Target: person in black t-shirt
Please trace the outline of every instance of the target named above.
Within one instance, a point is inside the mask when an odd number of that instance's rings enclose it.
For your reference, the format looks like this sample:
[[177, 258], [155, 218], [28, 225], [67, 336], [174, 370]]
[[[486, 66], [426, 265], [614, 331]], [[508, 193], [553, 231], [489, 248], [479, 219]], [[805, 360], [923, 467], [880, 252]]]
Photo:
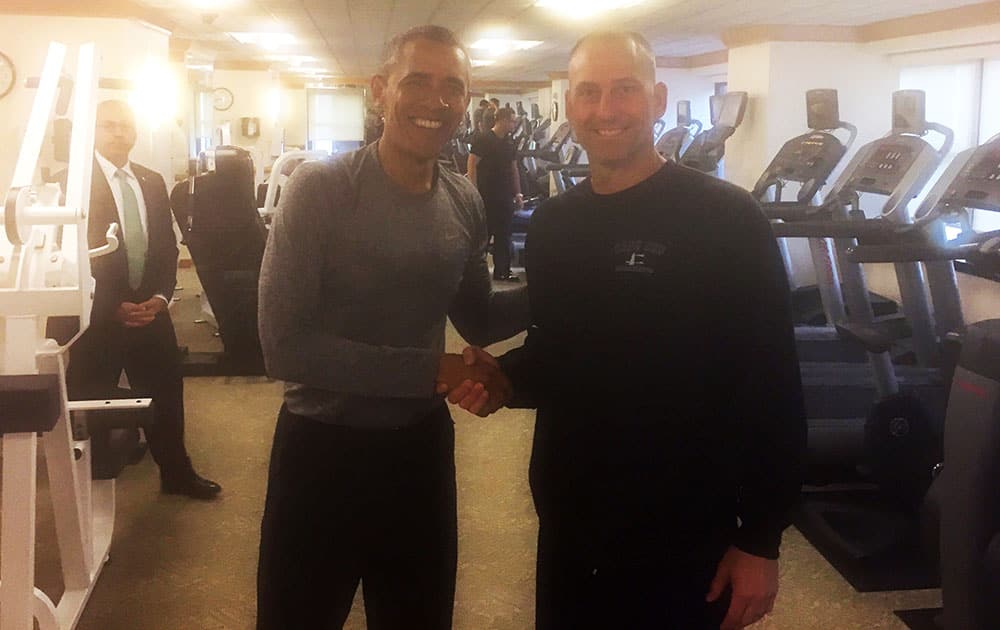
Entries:
[[489, 232], [493, 239], [494, 280], [518, 282], [519, 278], [511, 273], [512, 244], [511, 239], [511, 226], [515, 203], [519, 209], [524, 206], [520, 189], [519, 174], [516, 165], [516, 151], [513, 143], [508, 136], [515, 125], [514, 111], [510, 108], [501, 108], [497, 113], [493, 127], [474, 137], [468, 161], [468, 177], [477, 187], [484, 202]]
[[478, 108], [472, 112], [472, 118], [473, 127], [471, 135], [474, 136], [484, 131], [483, 124], [483, 118], [485, 111], [490, 108], [490, 102], [485, 99], [481, 99]]
[[492, 98], [487, 101], [487, 107], [484, 111], [482, 126], [483, 131], [487, 132], [492, 129], [496, 122], [496, 115], [500, 108], [500, 101], [496, 98]]
[[[648, 43], [636, 33], [595, 33], [578, 42], [570, 56], [566, 115], [589, 158], [591, 176], [565, 194], [546, 200], [533, 214], [526, 244], [531, 325], [524, 345], [496, 359], [478, 348], [466, 348], [465, 360], [499, 365], [512, 381], [514, 395], [507, 405], [538, 408], [529, 477], [539, 522], [535, 626], [540, 630], [608, 628], [696, 630], [743, 628], [771, 611], [778, 589], [778, 551], [801, 485], [806, 433], [805, 414], [791, 319], [788, 280], [769, 223], [747, 191], [682, 166], [664, 162], [653, 147], [653, 122], [666, 111], [667, 89], [655, 80], [655, 57]], [[449, 400], [482, 416], [499, 406], [482, 385], [463, 384], [448, 393]]]

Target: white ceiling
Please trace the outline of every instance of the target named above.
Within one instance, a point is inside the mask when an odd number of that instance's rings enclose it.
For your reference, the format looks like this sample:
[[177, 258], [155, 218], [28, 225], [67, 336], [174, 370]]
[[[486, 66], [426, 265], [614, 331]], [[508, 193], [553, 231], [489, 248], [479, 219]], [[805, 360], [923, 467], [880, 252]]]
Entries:
[[[723, 49], [722, 33], [730, 28], [754, 25], [818, 25], [855, 26], [978, 3], [982, 0], [750, 0], [648, 0], [630, 8], [615, 10], [586, 21], [576, 21], [534, 6], [534, 0], [134, 0], [139, 4], [156, 10], [173, 22], [173, 36], [195, 41], [193, 48], [218, 61], [264, 61], [269, 53], [255, 46], [238, 44], [226, 33], [234, 31], [287, 31], [296, 35], [299, 44], [278, 52], [317, 56], [317, 65], [337, 76], [363, 77], [372, 74], [385, 41], [394, 34], [417, 24], [437, 23], [455, 30], [466, 44], [491, 33], [545, 42], [537, 48], [505, 55], [492, 66], [475, 69], [474, 78], [488, 80], [547, 80], [547, 72], [565, 69], [568, 50], [580, 35], [593, 29], [629, 29], [641, 32], [651, 41], [658, 55], [684, 57]], [[208, 10], [194, 7], [215, 6]]]

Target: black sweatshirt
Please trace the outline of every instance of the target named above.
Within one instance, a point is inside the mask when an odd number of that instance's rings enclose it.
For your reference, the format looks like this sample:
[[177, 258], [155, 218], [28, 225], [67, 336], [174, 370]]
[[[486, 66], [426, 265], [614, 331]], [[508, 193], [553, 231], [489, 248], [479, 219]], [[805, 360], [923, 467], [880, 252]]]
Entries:
[[510, 406], [538, 407], [530, 475], [538, 517], [551, 523], [584, 555], [609, 563], [647, 562], [692, 553], [710, 543], [732, 544], [753, 555], [774, 558], [800, 489], [806, 434], [805, 415], [791, 319], [787, 278], [768, 222], [746, 190], [669, 162], [655, 174], [634, 187], [609, 195], [594, 194], [589, 179], [566, 193], [543, 203], [532, 216], [526, 246], [532, 323], [524, 346], [502, 356], [501, 364], [514, 384], [515, 399]]

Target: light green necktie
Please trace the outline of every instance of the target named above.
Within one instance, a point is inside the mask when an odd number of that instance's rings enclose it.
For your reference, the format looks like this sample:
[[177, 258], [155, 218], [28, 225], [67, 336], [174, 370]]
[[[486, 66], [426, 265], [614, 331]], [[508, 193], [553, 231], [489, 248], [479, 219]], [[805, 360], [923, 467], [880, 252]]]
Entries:
[[118, 182], [122, 200], [121, 212], [125, 224], [124, 231], [124, 240], [127, 258], [129, 281], [130, 286], [134, 289], [138, 288], [142, 279], [146, 255], [148, 247], [146, 236], [143, 229], [137, 198], [133, 189], [127, 180], [127, 173], [122, 169], [118, 169], [115, 173], [115, 177]]

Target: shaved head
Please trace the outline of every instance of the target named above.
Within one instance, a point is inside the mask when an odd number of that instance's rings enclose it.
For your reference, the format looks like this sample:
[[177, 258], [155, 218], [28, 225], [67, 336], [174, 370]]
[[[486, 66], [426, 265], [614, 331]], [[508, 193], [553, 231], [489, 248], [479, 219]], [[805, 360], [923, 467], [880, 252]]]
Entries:
[[120, 168], [126, 164], [130, 153], [136, 142], [137, 135], [134, 112], [128, 104], [119, 100], [108, 100], [98, 103], [96, 110], [95, 148], [100, 154]]
[[592, 183], [596, 190], [621, 190], [620, 186], [638, 183], [660, 168], [662, 159], [655, 150], [653, 142], [653, 124], [665, 112], [668, 88], [656, 80], [655, 56], [646, 39], [634, 32], [594, 32], [580, 39], [572, 50], [569, 65], [569, 89], [566, 94], [566, 113], [576, 135], [577, 142], [586, 149], [591, 166]]
[[639, 33], [628, 31], [597, 31], [586, 35], [578, 40], [571, 51], [569, 64], [571, 72], [575, 59], [594, 45], [620, 45], [632, 55], [636, 61], [636, 68], [639, 77], [655, 83], [656, 67], [656, 60], [654, 51], [648, 41]]

